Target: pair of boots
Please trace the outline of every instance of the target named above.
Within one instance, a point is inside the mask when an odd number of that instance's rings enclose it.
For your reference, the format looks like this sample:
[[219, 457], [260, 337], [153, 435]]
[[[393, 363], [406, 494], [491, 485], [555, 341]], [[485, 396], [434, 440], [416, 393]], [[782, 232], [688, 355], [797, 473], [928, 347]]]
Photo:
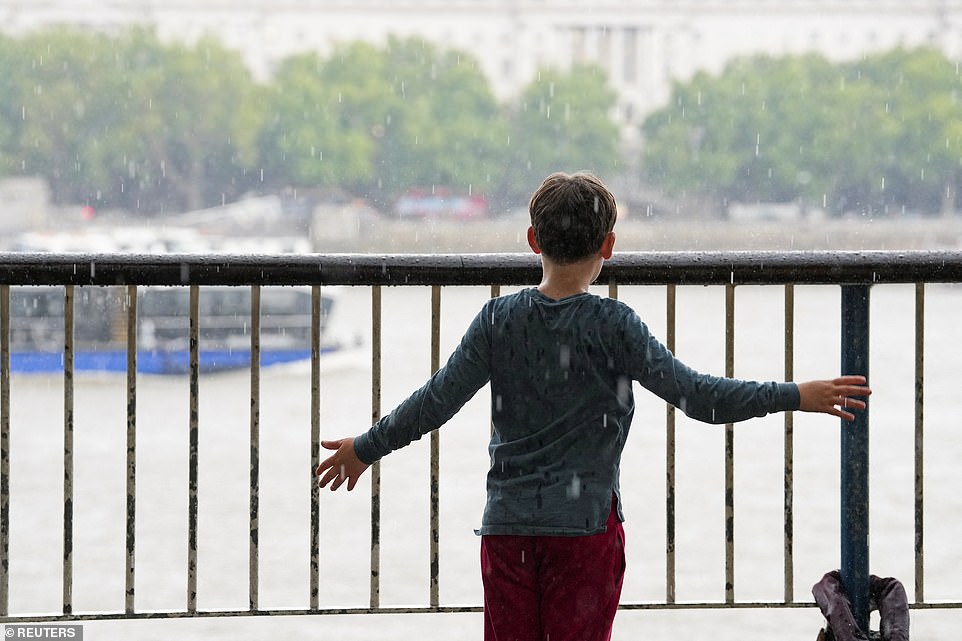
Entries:
[[828, 573], [812, 588], [813, 595], [828, 624], [819, 634], [818, 641], [872, 641], [879, 639], [886, 641], [909, 641], [909, 613], [906, 594], [903, 585], [895, 578], [881, 578], [874, 575], [870, 575], [870, 606], [872, 610], [878, 610], [880, 615], [880, 632], [861, 631], [856, 624], [851, 609], [851, 605], [844, 590], [839, 571], [835, 570]]

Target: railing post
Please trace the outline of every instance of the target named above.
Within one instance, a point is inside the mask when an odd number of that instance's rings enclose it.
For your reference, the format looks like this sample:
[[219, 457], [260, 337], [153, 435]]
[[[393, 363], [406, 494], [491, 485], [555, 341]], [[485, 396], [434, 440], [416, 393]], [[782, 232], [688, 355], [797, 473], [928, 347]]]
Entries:
[[[312, 290], [312, 319], [311, 376], [311, 390], [310, 453], [312, 470], [316, 470], [320, 464], [321, 437], [320, 432], [321, 393], [320, 370], [321, 338], [320, 326], [321, 322], [321, 285], [313, 285]], [[310, 500], [310, 535], [309, 608], [316, 611], [319, 607], [320, 567], [320, 526], [321, 520], [320, 489], [312, 476]]]
[[0, 616], [7, 616], [9, 612], [9, 560], [10, 490], [9, 486], [10, 470], [10, 337], [10, 285], [2, 284], [0, 288]]
[[[380, 535], [381, 515], [380, 506], [381, 502], [380, 491], [381, 485], [380, 462], [376, 461], [371, 467], [370, 566], [370, 609], [380, 609]], [[371, 349], [372, 354], [371, 421], [372, 425], [381, 419], [382, 365], [382, 293], [380, 285], [372, 285], [371, 290], [371, 314], [372, 326]]]
[[200, 291], [198, 285], [190, 285], [189, 290], [189, 335], [188, 432], [188, 508], [187, 595], [186, 612], [192, 615], [197, 613], [198, 525], [199, 485], [199, 423], [200, 325], [199, 307]]
[[[855, 420], [850, 423], [843, 420], [841, 428], [841, 515], [841, 571], [843, 586], [850, 599], [855, 622], [862, 631], [868, 632], [870, 611], [869, 604], [869, 447], [868, 410], [855, 412]], [[841, 321], [841, 370], [844, 375], [869, 375], [869, 285], [864, 285], [842, 286]]]
[[[439, 589], [439, 567], [440, 563], [439, 540], [440, 521], [439, 500], [440, 466], [439, 462], [440, 452], [440, 435], [439, 430], [433, 430], [430, 435], [430, 538], [429, 543], [430, 565], [430, 574], [429, 595], [431, 608], [436, 608], [440, 606]], [[431, 362], [431, 375], [440, 370], [441, 288], [435, 284], [432, 288]]]
[[251, 285], [250, 325], [250, 411], [249, 496], [249, 543], [248, 548], [249, 586], [249, 608], [253, 613], [259, 609], [259, 551], [260, 447], [260, 428], [261, 372], [260, 368], [261, 356], [261, 285]]
[[64, 390], [63, 405], [64, 415], [63, 438], [63, 576], [62, 584], [63, 614], [68, 615], [73, 612], [73, 578], [74, 574], [73, 541], [74, 468], [74, 434], [75, 422], [74, 409], [75, 317], [75, 285], [66, 285], [64, 295], [64, 354], [63, 358], [64, 376]]
[[135, 610], [136, 580], [136, 527], [137, 433], [137, 285], [128, 285], [126, 297], [127, 310], [126, 331], [127, 366], [126, 379], [127, 383], [126, 450], [126, 521], [125, 540], [126, 546], [125, 599], [125, 613], [133, 614]]

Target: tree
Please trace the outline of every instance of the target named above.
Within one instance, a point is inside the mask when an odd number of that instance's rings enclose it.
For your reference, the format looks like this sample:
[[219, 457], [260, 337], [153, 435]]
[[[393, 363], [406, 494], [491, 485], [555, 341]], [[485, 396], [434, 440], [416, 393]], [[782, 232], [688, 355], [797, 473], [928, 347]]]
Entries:
[[827, 150], [821, 132], [830, 131], [833, 115], [824, 94], [833, 82], [831, 66], [822, 57], [810, 57], [780, 60], [767, 57], [740, 59], [729, 64], [719, 77], [700, 72], [688, 83], [675, 85], [671, 105], [649, 116], [642, 127], [646, 138], [643, 164], [647, 178], [672, 192], [701, 194], [715, 192], [719, 200], [792, 200], [801, 189], [822, 175], [818, 168]]
[[604, 71], [596, 66], [578, 65], [568, 71], [546, 68], [524, 89], [512, 113], [507, 161], [501, 178], [503, 195], [510, 202], [525, 202], [533, 189], [547, 175], [556, 171], [590, 170], [602, 176], [611, 173], [619, 163], [618, 145], [619, 132], [611, 116], [615, 106], [616, 95], [608, 85]]
[[125, 94], [102, 106], [105, 112], [116, 114], [118, 125], [99, 150], [98, 163], [109, 172], [111, 182], [119, 186], [119, 199], [130, 208], [150, 212], [191, 210], [218, 205], [231, 200], [258, 184], [256, 136], [262, 125], [262, 116], [257, 100], [257, 89], [238, 53], [225, 49], [217, 41], [204, 39], [192, 46], [160, 44], [150, 32], [133, 31], [115, 43], [114, 70]]
[[12, 80], [13, 105], [19, 103], [21, 113], [11, 121], [9, 101], [4, 108], [6, 124], [17, 123], [13, 143], [22, 173], [46, 176], [56, 201], [87, 203], [149, 213], [200, 208], [230, 200], [248, 188], [256, 156], [253, 138], [261, 123], [251, 99], [254, 85], [239, 56], [206, 39], [191, 47], [162, 45], [151, 31], [136, 29], [115, 37], [60, 28], [35, 34], [20, 40], [5, 72]]
[[[19, 132], [16, 126], [22, 122], [22, 103], [20, 99], [20, 87], [19, 78], [14, 74], [6, 72], [0, 75], [0, 176], [19, 172]], [[15, 41], [7, 36], [0, 34], [0, 68], [7, 70], [15, 69], [21, 66], [19, 59], [21, 52]]]
[[[89, 182], [86, 178], [89, 143], [95, 145], [101, 137], [97, 121], [101, 116], [93, 105], [104, 93], [94, 75], [99, 65], [108, 59], [108, 51], [101, 39], [73, 30], [57, 30], [34, 35], [17, 42], [16, 49], [7, 59], [4, 74], [10, 99], [5, 110], [8, 131], [12, 131], [11, 152], [17, 157], [20, 171], [25, 174], [40, 174], [47, 178], [55, 198], [62, 201], [75, 201], [88, 196]], [[87, 91], [86, 87], [98, 87], [98, 92]]]
[[391, 38], [386, 49], [385, 80], [390, 87], [392, 95], [378, 161], [378, 185], [384, 185], [387, 194], [398, 193], [409, 187], [450, 187], [465, 192], [489, 193], [495, 185], [491, 170], [501, 162], [506, 133], [498, 105], [476, 60], [465, 52], [440, 50], [424, 40]]
[[857, 72], [878, 88], [878, 103], [883, 104], [889, 142], [880, 171], [885, 184], [881, 200], [900, 208], [903, 204], [929, 212], [954, 212], [958, 186], [962, 177], [962, 105], [959, 100], [962, 83], [956, 65], [935, 49], [922, 48], [910, 51], [898, 49], [868, 58], [853, 66], [853, 74]]
[[337, 186], [367, 197], [384, 209], [402, 192], [412, 187], [446, 186], [464, 191], [489, 189], [492, 166], [498, 165], [498, 146], [504, 137], [497, 104], [475, 60], [462, 52], [440, 50], [423, 40], [391, 38], [382, 50], [368, 44], [355, 43], [342, 47], [326, 60], [312, 54], [285, 60], [275, 76], [271, 93], [272, 111], [262, 138], [265, 162], [274, 176], [300, 186]]
[[674, 86], [671, 105], [651, 115], [642, 126], [646, 141], [643, 162], [645, 177], [674, 193], [713, 194], [717, 201], [804, 201], [840, 213], [853, 210], [883, 215], [911, 207], [935, 212], [940, 194], [951, 193], [959, 178], [960, 115], [956, 100], [960, 80], [951, 63], [932, 50], [896, 51], [837, 66], [816, 55], [779, 58], [761, 57], [733, 60], [718, 77], [698, 73], [690, 82]]
[[382, 63], [381, 55], [370, 45], [355, 44], [339, 52], [328, 62], [313, 53], [286, 59], [280, 66], [266, 92], [269, 114], [260, 138], [264, 166], [269, 177], [268, 183], [275, 186], [330, 187], [365, 184], [373, 180], [377, 129], [388, 93], [380, 79], [378, 68]]

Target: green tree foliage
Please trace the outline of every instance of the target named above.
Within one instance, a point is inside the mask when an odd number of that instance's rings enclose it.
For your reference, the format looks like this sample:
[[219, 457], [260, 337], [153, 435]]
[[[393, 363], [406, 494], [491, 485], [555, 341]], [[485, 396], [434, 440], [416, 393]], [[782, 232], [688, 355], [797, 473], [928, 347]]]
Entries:
[[464, 52], [442, 51], [421, 39], [391, 39], [383, 49], [359, 42], [342, 47], [326, 60], [314, 54], [289, 58], [277, 71], [270, 91], [271, 112], [261, 138], [264, 160], [274, 181], [287, 180], [299, 187], [314, 186], [338, 187], [366, 195], [383, 208], [412, 185], [427, 188], [438, 186], [483, 193], [489, 190], [491, 166], [498, 166], [500, 141], [505, 137], [497, 103], [475, 60]]
[[75, 30], [55, 30], [32, 35], [18, 42], [12, 55], [6, 56], [5, 73], [11, 86], [2, 108], [6, 126], [15, 126], [7, 145], [21, 173], [43, 175], [49, 180], [55, 198], [62, 202], [81, 202], [150, 213], [165, 210], [179, 211], [218, 204], [245, 190], [257, 158], [253, 135], [260, 125], [251, 97], [254, 85], [239, 56], [210, 41], [202, 41], [192, 47], [162, 45], [150, 31], [134, 30], [116, 38]]
[[213, 40], [203, 40], [191, 47], [175, 45], [145, 47], [142, 38], [126, 40], [124, 67], [135, 91], [127, 103], [138, 106], [125, 121], [126, 145], [111, 150], [109, 156], [114, 181], [130, 184], [137, 194], [139, 207], [152, 203], [166, 203], [166, 210], [193, 209], [218, 205], [231, 200], [259, 183], [256, 139], [263, 117], [256, 99], [258, 93], [249, 72], [236, 52], [229, 51]]
[[[163, 43], [149, 30], [135, 29], [112, 36], [73, 29], [54, 29], [19, 38], [0, 36], [0, 174], [44, 175], [58, 202], [80, 202], [150, 214], [218, 205], [251, 190], [328, 187], [368, 198], [384, 210], [403, 192], [415, 186], [483, 194], [499, 204], [520, 204], [547, 172], [584, 169], [611, 176], [619, 169], [618, 132], [612, 118], [616, 98], [600, 68], [582, 66], [566, 71], [543, 69], [512, 105], [498, 105], [475, 59], [463, 52], [443, 50], [421, 39], [390, 39], [385, 45], [345, 44], [325, 59], [315, 54], [287, 58], [265, 84], [255, 84], [240, 55], [209, 39], [189, 45]], [[838, 65], [816, 55], [777, 58], [757, 57], [732, 61], [718, 77], [702, 73], [674, 87], [671, 103], [645, 120], [642, 168], [649, 181], [675, 194], [712, 195], [720, 202], [798, 200], [836, 212], [955, 211], [962, 182], [962, 112], [959, 68], [934, 49], [897, 50]]]
[[6, 80], [4, 112], [9, 134], [9, 152], [24, 174], [40, 174], [48, 177], [55, 197], [77, 201], [79, 195], [86, 197], [84, 179], [89, 169], [87, 140], [96, 145], [103, 135], [103, 114], [95, 113], [98, 101], [108, 89], [91, 92], [85, 88], [96, 86], [99, 79], [95, 77], [99, 66], [107, 61], [108, 52], [98, 38], [75, 31], [63, 30], [26, 38], [8, 53], [4, 62]]
[[675, 85], [670, 106], [649, 116], [644, 126], [646, 136], [645, 171], [649, 179], [676, 193], [696, 193], [715, 192], [726, 200], [792, 200], [802, 187], [822, 175], [817, 167], [830, 160], [835, 142], [824, 138], [834, 136], [832, 105], [826, 98], [837, 81], [832, 65], [820, 57], [774, 59], [765, 57], [735, 60], [717, 77], [701, 72], [688, 83]]
[[760, 57], [732, 61], [718, 77], [699, 73], [689, 83], [675, 85], [671, 105], [651, 115], [644, 124], [646, 142], [643, 163], [648, 180], [674, 193], [712, 194], [721, 201], [802, 201], [839, 213], [854, 210], [879, 214], [899, 212], [904, 208], [937, 211], [942, 193], [954, 193], [960, 165], [959, 124], [962, 120], [958, 96], [960, 78], [954, 65], [933, 50], [895, 51], [836, 66], [816, 55], [780, 58]]
[[619, 133], [611, 115], [615, 107], [616, 95], [608, 85], [604, 70], [594, 66], [577, 66], [566, 72], [547, 68], [540, 71], [534, 81], [524, 90], [511, 118], [511, 134], [506, 170], [503, 176], [503, 193], [512, 201], [521, 202], [546, 175], [555, 171], [590, 170], [600, 175], [609, 175], [619, 164], [618, 145]]
[[455, 188], [465, 193], [490, 193], [493, 184], [491, 172], [501, 161], [506, 129], [497, 103], [477, 62], [472, 56], [460, 51], [440, 51], [434, 46], [420, 39], [391, 39], [385, 51], [384, 79], [392, 96], [383, 126], [384, 133], [377, 166], [377, 185], [397, 194], [410, 186], [430, 187], [442, 186]]
[[517, 105], [499, 105], [475, 58], [465, 52], [441, 49], [420, 38], [392, 38], [383, 46], [351, 42], [326, 57], [308, 53], [283, 60], [267, 83], [254, 83], [240, 56], [210, 39], [190, 45], [161, 42], [151, 30], [135, 29], [114, 35], [71, 29], [53, 29], [16, 39], [0, 38], [0, 172], [45, 176], [56, 201], [124, 209], [145, 214], [189, 210], [221, 204], [249, 191], [274, 191], [287, 187], [336, 189], [367, 198], [384, 211], [406, 190], [445, 188], [455, 193], [487, 195], [496, 204], [524, 202], [535, 183], [550, 171], [588, 169], [607, 175], [617, 164], [617, 130], [610, 118], [615, 98], [600, 69], [580, 66], [569, 72], [545, 70], [527, 89]]
[[[19, 95], [20, 78], [14, 74], [3, 72], [0, 76], [0, 175], [7, 175], [19, 172], [17, 137], [19, 137], [19, 127], [22, 120], [22, 112], [20, 106]], [[0, 33], [0, 68], [5, 69], [17, 68], [21, 64], [18, 59], [20, 53], [20, 49], [15, 41], [5, 36]]]
[[336, 187], [366, 183], [374, 177], [375, 139], [373, 134], [387, 95], [373, 71], [380, 62], [378, 52], [368, 45], [352, 45], [349, 52], [343, 52], [327, 63], [314, 53], [285, 59], [275, 74], [273, 82], [265, 91], [268, 107], [267, 121], [260, 135], [262, 159], [269, 186]]
[[876, 126], [884, 135], [886, 147], [880, 150], [881, 172], [884, 182], [878, 196], [883, 202], [897, 206], [905, 205], [929, 212], [954, 210], [957, 188], [962, 177], [962, 81], [957, 64], [948, 60], [937, 50], [921, 49], [913, 51], [896, 50], [867, 59], [852, 69], [851, 74], [857, 74], [878, 89], [878, 100], [882, 106], [876, 108]]

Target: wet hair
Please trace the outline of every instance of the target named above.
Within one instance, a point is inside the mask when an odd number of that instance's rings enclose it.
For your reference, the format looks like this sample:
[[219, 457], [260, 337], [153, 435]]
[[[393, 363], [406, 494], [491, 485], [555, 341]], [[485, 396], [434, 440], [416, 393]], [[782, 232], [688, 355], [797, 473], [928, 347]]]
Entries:
[[529, 203], [529, 213], [536, 241], [543, 255], [560, 264], [570, 264], [581, 260], [599, 251], [606, 235], [613, 230], [617, 214], [615, 198], [599, 179], [586, 171], [570, 174], [559, 172], [548, 176], [534, 193]]

